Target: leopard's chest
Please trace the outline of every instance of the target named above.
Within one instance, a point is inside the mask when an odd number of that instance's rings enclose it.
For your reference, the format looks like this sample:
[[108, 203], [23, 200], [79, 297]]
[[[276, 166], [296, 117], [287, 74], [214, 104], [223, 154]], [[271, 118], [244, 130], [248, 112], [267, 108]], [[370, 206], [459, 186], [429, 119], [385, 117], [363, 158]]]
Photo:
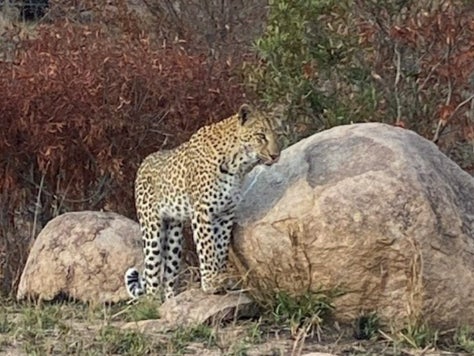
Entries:
[[232, 175], [224, 176], [218, 177], [217, 181], [215, 185], [215, 190], [211, 196], [210, 203], [213, 208], [214, 214], [226, 213], [230, 213], [234, 211], [237, 206], [240, 202], [241, 198], [241, 181], [240, 177]]

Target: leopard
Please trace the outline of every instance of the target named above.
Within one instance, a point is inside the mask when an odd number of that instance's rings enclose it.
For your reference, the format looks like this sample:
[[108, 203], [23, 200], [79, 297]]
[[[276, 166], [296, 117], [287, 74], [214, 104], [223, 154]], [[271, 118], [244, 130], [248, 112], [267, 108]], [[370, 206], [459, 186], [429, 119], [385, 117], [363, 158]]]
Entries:
[[142, 237], [144, 258], [143, 275], [134, 267], [129, 268], [125, 274], [126, 289], [131, 298], [135, 299], [144, 294], [163, 294], [165, 301], [175, 296], [176, 282], [181, 266], [183, 243], [183, 226], [187, 221], [191, 221], [193, 239], [197, 254], [200, 278], [200, 288], [206, 293], [215, 293], [221, 289], [218, 276], [226, 270], [233, 225], [236, 209], [241, 198], [243, 178], [257, 165], [270, 166], [277, 162], [281, 152], [277, 131], [273, 120], [250, 104], [243, 104], [235, 114], [223, 120], [202, 127], [193, 134], [188, 141], [171, 150], [160, 150], [149, 155], [144, 159], [138, 169], [135, 181], [135, 204]]

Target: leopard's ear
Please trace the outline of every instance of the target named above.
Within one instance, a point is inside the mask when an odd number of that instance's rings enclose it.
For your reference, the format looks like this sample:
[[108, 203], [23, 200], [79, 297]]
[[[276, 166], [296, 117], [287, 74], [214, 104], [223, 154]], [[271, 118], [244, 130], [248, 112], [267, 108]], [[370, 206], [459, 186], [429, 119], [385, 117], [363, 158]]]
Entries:
[[252, 111], [251, 107], [247, 104], [243, 104], [239, 109], [238, 115], [239, 117], [239, 121], [241, 125], [244, 125], [248, 120]]

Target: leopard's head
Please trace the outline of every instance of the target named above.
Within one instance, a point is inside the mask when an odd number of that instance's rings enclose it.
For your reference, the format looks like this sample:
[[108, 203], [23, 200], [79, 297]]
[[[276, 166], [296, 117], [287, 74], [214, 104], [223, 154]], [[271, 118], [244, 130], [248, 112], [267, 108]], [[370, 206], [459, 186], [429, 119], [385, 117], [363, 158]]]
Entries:
[[238, 117], [240, 125], [239, 137], [241, 146], [248, 158], [257, 164], [262, 163], [266, 165], [271, 165], [277, 162], [279, 158], [281, 149], [275, 131], [269, 118], [265, 117], [263, 114], [244, 103], [240, 108], [238, 113]]

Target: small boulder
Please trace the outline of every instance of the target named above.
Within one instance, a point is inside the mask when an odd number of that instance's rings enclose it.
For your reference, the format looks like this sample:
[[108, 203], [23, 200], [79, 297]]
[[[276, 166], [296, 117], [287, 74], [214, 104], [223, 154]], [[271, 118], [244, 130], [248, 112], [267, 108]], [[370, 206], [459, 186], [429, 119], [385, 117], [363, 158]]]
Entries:
[[256, 304], [247, 296], [243, 293], [239, 292], [233, 292], [223, 295], [217, 295], [208, 294], [199, 289], [189, 289], [166, 301], [158, 308], [160, 319], [150, 320], [144, 320], [136, 322], [130, 322], [123, 325], [124, 329], [137, 329], [142, 332], [162, 332], [172, 330], [179, 328], [191, 327], [210, 322], [231, 320], [242, 317], [252, 317], [256, 315], [258, 311]]
[[425, 322], [439, 329], [465, 325], [474, 326], [474, 179], [438, 150], [435, 145], [411, 131], [375, 122], [337, 127], [314, 135], [283, 151], [279, 163], [269, 167], [257, 167], [247, 177], [242, 201], [239, 207], [237, 227], [234, 232], [232, 262], [259, 295], [268, 295], [278, 290], [298, 294], [321, 289], [341, 291], [345, 294], [335, 300], [335, 318], [343, 322], [351, 322], [362, 314], [376, 312], [382, 325], [401, 327], [417, 322]]
[[86, 302], [102, 303], [107, 302], [117, 302], [129, 298], [124, 285], [124, 272], [131, 266], [141, 266], [143, 262], [142, 246], [139, 225], [135, 222], [116, 213], [87, 211], [82, 211], [63, 214], [50, 221], [39, 234], [32, 247], [21, 277], [17, 294], [17, 299], [36, 298], [43, 300], [51, 300], [59, 296], [65, 296]]
[[202, 324], [206, 322], [218, 320], [227, 320], [239, 317], [246, 317], [255, 316], [257, 310], [256, 305], [246, 294], [239, 292], [233, 292], [223, 295], [216, 294], [214, 295], [205, 293], [200, 289], [189, 289], [170, 299], [164, 302], [159, 309], [160, 317], [169, 325], [174, 325], [177, 327], [187, 327]]

